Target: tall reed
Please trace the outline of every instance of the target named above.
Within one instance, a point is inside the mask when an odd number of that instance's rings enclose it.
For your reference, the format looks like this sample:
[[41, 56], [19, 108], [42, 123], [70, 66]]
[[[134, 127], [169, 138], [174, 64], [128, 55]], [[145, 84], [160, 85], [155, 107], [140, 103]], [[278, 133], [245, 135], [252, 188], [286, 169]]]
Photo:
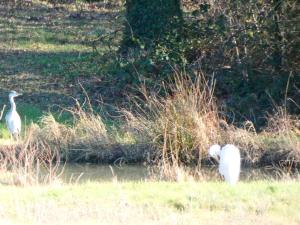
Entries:
[[188, 75], [184, 73], [175, 73], [174, 78], [167, 86], [162, 86], [163, 94], [154, 93], [150, 91], [145, 87], [141, 88], [142, 97], [134, 99], [134, 104], [137, 108], [136, 112], [125, 111], [129, 126], [135, 134], [138, 140], [146, 141], [152, 143], [155, 147], [155, 161], [168, 171], [171, 168], [178, 168], [188, 164], [192, 164], [200, 166], [203, 158], [206, 157], [208, 147], [213, 143], [218, 141], [220, 137], [219, 128], [219, 119], [215, 100], [213, 96], [214, 83], [209, 83], [201, 73], [193, 79]]

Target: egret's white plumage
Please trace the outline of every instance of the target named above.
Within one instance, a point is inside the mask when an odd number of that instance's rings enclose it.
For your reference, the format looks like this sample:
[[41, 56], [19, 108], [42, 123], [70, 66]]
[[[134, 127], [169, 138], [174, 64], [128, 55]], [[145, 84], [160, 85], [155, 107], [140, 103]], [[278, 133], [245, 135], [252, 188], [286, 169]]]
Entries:
[[9, 99], [11, 106], [11, 107], [9, 111], [6, 115], [5, 117], [7, 126], [10, 133], [14, 138], [17, 138], [19, 135], [21, 131], [21, 120], [19, 115], [16, 110], [16, 105], [14, 99], [16, 97], [20, 95], [22, 95], [15, 91], [11, 91], [9, 95]]
[[209, 152], [210, 156], [217, 158], [219, 157], [219, 171], [222, 176], [224, 176], [225, 181], [226, 181], [231, 184], [236, 184], [239, 178], [240, 170], [241, 159], [240, 158], [240, 153], [239, 149], [235, 146], [231, 144], [227, 144], [222, 148], [218, 145], [214, 145], [210, 147]]

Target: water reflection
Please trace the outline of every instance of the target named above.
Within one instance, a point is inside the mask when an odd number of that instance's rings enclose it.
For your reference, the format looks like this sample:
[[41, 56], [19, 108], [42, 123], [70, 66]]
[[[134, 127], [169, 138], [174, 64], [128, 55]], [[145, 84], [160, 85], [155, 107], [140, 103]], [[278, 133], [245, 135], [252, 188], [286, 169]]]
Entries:
[[98, 181], [102, 182], [107, 181], [112, 181], [112, 179], [116, 179], [119, 181], [139, 181], [144, 180], [149, 178], [149, 172], [147, 167], [140, 165], [128, 165], [120, 167], [112, 166], [108, 165], [86, 164], [65, 164], [61, 178], [66, 182], [75, 182]]

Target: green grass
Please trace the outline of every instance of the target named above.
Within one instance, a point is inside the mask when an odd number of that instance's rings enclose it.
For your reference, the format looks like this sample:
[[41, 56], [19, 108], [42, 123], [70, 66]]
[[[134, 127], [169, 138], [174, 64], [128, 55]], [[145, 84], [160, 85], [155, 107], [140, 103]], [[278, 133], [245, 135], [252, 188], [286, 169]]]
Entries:
[[[45, 222], [49, 224], [63, 224], [67, 219], [69, 224], [125, 224], [150, 224], [184, 224], [299, 224], [300, 220], [299, 212], [300, 186], [299, 182], [289, 181], [285, 182], [257, 181], [259, 182], [240, 183], [233, 188], [224, 183], [210, 182], [203, 182], [199, 183], [193, 182], [176, 183], [170, 182], [130, 182], [120, 183], [116, 182], [104, 183], [93, 183], [47, 186], [20, 187], [0, 186], [0, 198], [2, 214], [1, 221], [24, 224], [33, 224]], [[54, 221], [52, 215], [56, 217]]]
[[[34, 5], [29, 8], [22, 8], [15, 10], [10, 10], [6, 5], [0, 4], [0, 25], [1, 29], [0, 38], [0, 50], [1, 54], [0, 67], [1, 94], [0, 99], [1, 103], [8, 96], [3, 94], [9, 90], [20, 90], [24, 93], [35, 94], [38, 104], [44, 109], [54, 104], [67, 105], [70, 100], [65, 96], [72, 96], [82, 91], [78, 84], [77, 77], [87, 78], [102, 75], [103, 59], [99, 56], [111, 51], [108, 46], [112, 45], [111, 41], [103, 42], [92, 42], [102, 35], [106, 35], [110, 32], [115, 30], [113, 19], [120, 8], [106, 9], [99, 8], [91, 10], [87, 4], [83, 4], [84, 13], [78, 17], [72, 17], [72, 13], [76, 15], [78, 9], [73, 5], [64, 5], [64, 10], [56, 10], [43, 2], [39, 1], [35, 1]], [[49, 100], [39, 99], [39, 95], [48, 95]], [[22, 99], [27, 103], [32, 104], [28, 99]], [[58, 99], [64, 99], [64, 102], [57, 102]], [[94, 47], [98, 48], [96, 54]]]
[[[37, 122], [42, 114], [48, 113], [48, 108], [54, 105], [59, 105], [63, 107], [68, 107], [74, 103], [69, 96], [75, 97], [82, 96], [83, 91], [78, 83], [79, 81], [85, 87], [90, 95], [94, 93], [95, 85], [88, 80], [98, 76], [100, 81], [102, 76], [108, 76], [103, 70], [106, 66], [106, 60], [102, 56], [111, 52], [110, 47], [116, 48], [118, 46], [110, 40], [102, 41], [94, 41], [102, 35], [107, 36], [116, 29], [116, 26], [123, 26], [121, 21], [116, 22], [115, 17], [120, 14], [120, 7], [104, 8], [97, 8], [91, 9], [88, 4], [77, 5], [73, 4], [67, 5], [62, 5], [62, 9], [57, 10], [45, 2], [36, 0], [32, 6], [28, 8], [19, 8], [12, 11], [6, 4], [0, 4], [0, 25], [1, 29], [0, 38], [0, 51], [1, 55], [0, 60], [0, 80], [1, 84], [0, 91], [0, 102], [7, 104], [7, 94], [9, 90], [21, 91], [25, 97], [17, 102], [19, 113], [27, 125], [32, 121]], [[3, 130], [4, 125], [0, 125], [0, 135], [7, 137], [7, 132]], [[65, 121], [70, 120], [65, 116], [61, 116], [58, 121]], [[81, 7], [84, 11], [79, 17], [75, 17]], [[89, 92], [89, 88], [94, 90]]]
[[[17, 111], [21, 117], [22, 123], [22, 129], [23, 137], [29, 126], [33, 123], [40, 125], [41, 119], [48, 114], [51, 113], [57, 122], [66, 125], [72, 126], [74, 122], [74, 117], [70, 112], [64, 111], [58, 112], [60, 111], [43, 110], [36, 105], [25, 103], [21, 103], [17, 105]], [[118, 142], [123, 143], [131, 143], [134, 141], [132, 136], [128, 133], [121, 131], [119, 122], [111, 119], [104, 119], [103, 121], [108, 130], [110, 134], [116, 138]], [[10, 143], [10, 135], [6, 126], [5, 121], [5, 116], [9, 109], [8, 106], [5, 111], [1, 122], [0, 123], [0, 144], [6, 144]], [[101, 116], [101, 112], [96, 112], [99, 113]]]
[[[18, 112], [21, 116], [22, 124], [22, 130], [24, 130], [33, 122], [37, 123], [43, 114], [44, 112], [39, 108], [29, 104], [24, 103], [18, 105]], [[3, 115], [2, 123], [0, 123], [0, 137], [3, 139], [8, 139], [11, 137], [10, 136], [5, 123], [5, 119]], [[5, 109], [7, 110], [4, 112], [4, 116], [8, 111], [10, 109]]]
[[[1, 70], [14, 73], [23, 71], [45, 76], [60, 76], [68, 78], [79, 76], [95, 75], [99, 73], [99, 67], [95, 65], [95, 61], [93, 58], [93, 50], [91, 45], [88, 40], [96, 38], [96, 32], [89, 35], [90, 31], [96, 28], [97, 24], [82, 20], [74, 22], [58, 18], [49, 25], [50, 22], [46, 20], [39, 21], [38, 25], [31, 25], [30, 22], [25, 23], [20, 19], [12, 20], [7, 26], [6, 21], [0, 21], [0, 24], [4, 26], [4, 31], [0, 37], [0, 48], [10, 50], [12, 55], [8, 53], [6, 57], [6, 63], [2, 64]], [[29, 11], [27, 16], [33, 16]], [[14, 53], [19, 52], [17, 56]], [[102, 23], [100, 26], [104, 26]], [[21, 55], [19, 51], [22, 51]]]
[[5, 124], [4, 123], [0, 123], [0, 142], [1, 144], [1, 139], [9, 139], [10, 137], [10, 135]]
[[38, 121], [43, 114], [43, 111], [39, 108], [29, 104], [23, 103], [18, 105], [18, 111], [21, 116], [22, 114], [22, 118], [25, 126], [29, 124], [32, 122], [38, 122]]
[[[20, 116], [21, 116], [22, 124], [22, 132], [24, 133], [25, 130], [29, 127], [31, 123], [35, 123], [39, 124], [41, 117], [49, 112], [45, 111], [44, 111], [38, 107], [27, 103], [20, 103], [22, 104], [18, 104], [18, 108], [17, 110]], [[66, 113], [59, 114], [58, 112], [54, 112], [56, 113], [53, 113], [54, 117], [61, 123], [68, 124], [72, 119], [71, 115], [70, 114], [65, 112]], [[2, 122], [0, 124], [0, 142], [1, 144], [1, 139], [10, 139], [10, 136], [7, 128], [5, 122], [5, 116], [3, 116]], [[4, 115], [8, 112], [9, 109], [7, 108], [4, 113]]]
[[[57, 106], [68, 107], [74, 104], [71, 97], [83, 96], [82, 88], [78, 85], [80, 81], [89, 94], [93, 94], [95, 85], [89, 82], [90, 78], [106, 76], [102, 69], [107, 65], [103, 56], [111, 51], [110, 46], [117, 47], [112, 41], [92, 42], [102, 35], [106, 35], [116, 29], [115, 16], [119, 13], [120, 7], [110, 8], [98, 8], [91, 10], [88, 4], [80, 5], [85, 12], [79, 17], [72, 17], [72, 13], [76, 15], [78, 9], [74, 4], [68, 5], [63, 5], [64, 9], [56, 10], [41, 1], [34, 1], [34, 6], [27, 8], [20, 8], [16, 10], [10, 10], [7, 5], [0, 4], [0, 25], [1, 29], [0, 38], [0, 84], [0, 107], [4, 104], [8, 105], [7, 96], [9, 90], [15, 90], [24, 93], [23, 98], [17, 99], [17, 109], [22, 119], [24, 129], [32, 122], [37, 123], [41, 116], [51, 111], [59, 122], [66, 123], [71, 123], [71, 116], [67, 113], [62, 114]], [[0, 139], [10, 139], [3, 119], [0, 123]]]

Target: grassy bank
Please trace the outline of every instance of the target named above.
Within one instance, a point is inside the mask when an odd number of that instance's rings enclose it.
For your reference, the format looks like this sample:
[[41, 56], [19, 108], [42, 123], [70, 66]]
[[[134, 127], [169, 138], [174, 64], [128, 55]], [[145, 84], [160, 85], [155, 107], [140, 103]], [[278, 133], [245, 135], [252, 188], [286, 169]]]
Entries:
[[160, 88], [166, 88], [162, 98], [160, 93], [152, 93], [145, 87], [140, 88], [140, 97], [135, 96], [131, 103], [131, 110], [125, 109], [119, 109], [119, 117], [109, 121], [104, 119], [98, 112], [94, 111], [88, 97], [84, 106], [77, 101], [76, 107], [64, 109], [70, 114], [70, 122], [66, 123], [58, 121], [54, 115], [50, 113], [41, 117], [38, 124], [33, 124], [27, 132], [32, 134], [29, 141], [46, 143], [49, 149], [55, 149], [61, 153], [61, 159], [76, 162], [114, 163], [118, 161], [127, 163], [142, 162], [159, 165], [166, 169], [171, 168], [178, 168], [186, 166], [196, 166], [200, 168], [202, 163], [209, 161], [207, 151], [212, 144], [217, 143], [224, 145], [228, 143], [234, 144], [241, 150], [243, 166], [276, 166], [290, 170], [297, 168], [300, 162], [298, 118], [288, 115], [284, 108], [278, 107], [277, 112], [267, 118], [268, 125], [260, 131], [256, 130], [254, 124], [250, 121], [246, 121], [241, 127], [228, 123], [219, 108], [213, 94], [213, 87], [209, 85], [204, 76], [200, 76], [195, 80], [184, 74], [175, 74], [175, 80]]
[[[80, 105], [69, 110], [72, 116], [72, 121], [68, 124], [57, 121], [51, 113], [40, 118], [39, 124], [32, 124], [26, 129], [26, 133], [22, 140], [16, 141], [5, 139], [0, 146], [0, 159], [2, 174], [0, 178], [1, 183], [17, 185], [52, 184], [59, 176], [58, 166], [62, 162], [75, 162], [112, 164], [121, 166], [127, 163], [145, 163], [153, 173], [152, 175], [158, 180], [203, 180], [202, 166], [215, 164], [208, 155], [208, 147], [214, 143], [232, 143], [240, 148], [242, 159], [242, 168], [271, 167], [273, 172], [277, 171], [284, 176], [297, 174], [300, 161], [299, 150], [299, 137], [293, 125], [297, 120], [281, 115], [269, 118], [269, 126], [260, 132], [256, 132], [250, 122], [241, 128], [228, 124], [218, 116], [217, 111], [207, 111], [190, 104], [191, 98], [197, 102], [199, 98], [190, 90], [188, 96], [185, 89], [177, 96], [167, 100], [155, 98], [146, 102], [152, 107], [145, 115], [137, 114], [126, 110], [123, 112], [126, 119], [122, 122], [117, 120], [118, 125], [107, 125], [98, 114], [91, 110], [83, 110]], [[190, 114], [185, 114], [183, 110], [192, 110]]]
[[201, 74], [194, 80], [185, 74], [174, 74], [175, 80], [164, 86], [165, 90], [162, 98], [161, 93], [150, 93], [146, 87], [140, 87], [140, 97], [136, 96], [132, 99], [132, 110], [124, 109], [119, 110], [120, 117], [109, 121], [103, 119], [99, 113], [94, 110], [87, 95], [84, 105], [75, 100], [76, 106], [64, 109], [69, 115], [69, 121], [59, 121], [55, 115], [51, 113], [44, 114], [38, 121], [24, 128], [23, 138], [17, 142], [2, 141], [0, 148], [2, 167], [4, 171], [13, 174], [12, 179], [6, 183], [17, 184], [34, 184], [40, 182], [38, 174], [41, 166], [50, 172], [46, 177], [46, 183], [51, 183], [56, 174], [56, 165], [62, 161], [72, 162], [107, 163], [113, 164], [134, 163], [145, 163], [157, 166], [163, 179], [177, 180], [178, 176], [197, 176], [203, 164], [212, 164], [207, 152], [209, 147], [215, 143], [223, 144], [231, 143], [236, 145], [241, 151], [243, 167], [261, 167], [268, 166], [277, 167], [287, 173], [295, 173], [299, 167], [300, 161], [298, 119], [287, 114], [284, 108], [278, 107], [277, 113], [267, 118], [268, 124], [264, 129], [258, 132], [251, 121], [246, 121], [243, 126], [239, 127], [229, 123], [218, 108], [213, 93], [213, 89]]
[[36, 186], [24, 188], [0, 186], [1, 216], [0, 223], [11, 224], [66, 224], [122, 224], [239, 224], [300, 224], [299, 209], [299, 203], [300, 187], [298, 182], [291, 181], [283, 182], [259, 181], [258, 182], [240, 183], [235, 187], [231, 187], [223, 183], [205, 182], [201, 183], [187, 182], [180, 183], [164, 182], [143, 182], [135, 183], [131, 182], [121, 183], [115, 182], [111, 183], [88, 183], [77, 185]]

